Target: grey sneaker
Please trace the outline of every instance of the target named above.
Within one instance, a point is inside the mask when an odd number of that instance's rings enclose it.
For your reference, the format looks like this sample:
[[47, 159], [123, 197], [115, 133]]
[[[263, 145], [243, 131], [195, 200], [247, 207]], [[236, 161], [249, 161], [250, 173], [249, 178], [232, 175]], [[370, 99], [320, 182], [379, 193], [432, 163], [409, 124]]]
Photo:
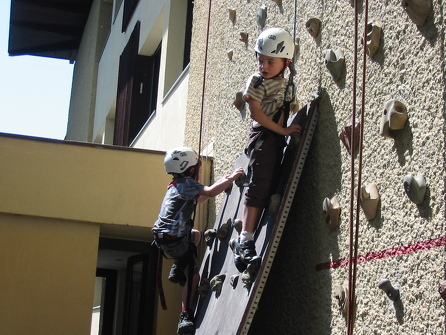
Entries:
[[247, 266], [248, 265], [244, 263], [242, 259], [239, 255], [238, 252], [239, 254], [240, 247], [238, 242], [239, 240], [239, 238], [238, 237], [231, 240], [230, 239], [229, 245], [231, 248], [233, 252], [234, 256], [234, 263], [236, 267], [239, 272], [243, 272], [246, 268]]
[[182, 312], [179, 317], [179, 321], [178, 325], [177, 334], [194, 334], [195, 330], [195, 326], [191, 319], [190, 318], [187, 312]]
[[255, 241], [251, 240], [240, 242], [240, 238], [238, 237], [233, 239], [232, 239], [229, 244], [233, 252], [236, 256], [240, 256], [241, 260], [246, 264], [249, 264], [252, 259], [257, 255], [255, 249]]

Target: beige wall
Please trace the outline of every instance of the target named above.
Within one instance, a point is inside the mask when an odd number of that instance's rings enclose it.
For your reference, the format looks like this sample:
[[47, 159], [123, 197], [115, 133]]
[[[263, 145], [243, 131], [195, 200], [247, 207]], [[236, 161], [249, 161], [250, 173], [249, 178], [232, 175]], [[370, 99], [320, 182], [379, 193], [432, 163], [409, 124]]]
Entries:
[[97, 248], [99, 233], [99, 226], [80, 222], [43, 218], [0, 214], [0, 251], [2, 255], [2, 270], [0, 274], [0, 284], [2, 288], [0, 295], [0, 333], [15, 335], [38, 334], [88, 334], [91, 317], [91, 307], [93, 302], [94, 280], [96, 270]]
[[148, 241], [152, 240], [150, 229], [157, 216], [169, 177], [165, 173], [163, 167], [164, 154], [159, 152], [88, 145], [77, 143], [5, 135], [0, 137], [0, 183], [2, 187], [0, 203], [0, 250], [3, 256], [0, 284], [3, 288], [1, 293], [0, 332], [7, 334], [87, 334], [89, 330], [95, 280], [99, 236]]
[[[348, 256], [349, 246], [350, 156], [337, 137], [351, 116], [353, 96], [354, 10], [349, 1], [298, 1], [296, 10], [293, 1], [285, 0], [280, 8], [274, 1], [266, 3], [268, 14], [265, 27], [280, 26], [292, 31], [296, 11], [296, 36], [299, 40], [299, 52], [296, 60], [297, 74], [296, 78], [297, 96], [301, 106], [311, 99], [311, 95], [321, 87], [324, 91], [320, 106], [320, 119], [301, 180], [292, 215], [289, 220], [253, 325], [253, 333], [345, 334], [346, 330], [345, 318], [338, 309], [334, 293], [335, 286], [348, 281], [347, 267], [316, 271], [316, 265]], [[364, 141], [362, 180], [364, 184], [377, 182], [381, 198], [377, 217], [369, 222], [360, 214], [359, 239], [359, 255], [423, 242], [442, 236], [445, 230], [444, 176], [445, 126], [445, 47], [444, 2], [435, 0], [426, 24], [421, 28], [413, 24], [398, 1], [388, 2], [370, 2], [368, 19], [379, 21], [384, 29], [380, 48], [372, 60], [367, 56], [365, 103]], [[186, 132], [186, 144], [197, 146], [200, 134], [203, 146], [213, 143], [216, 179], [230, 170], [236, 153], [243, 149], [249, 129], [249, 117], [244, 118], [232, 105], [236, 92], [243, 88], [249, 75], [256, 70], [253, 46], [260, 30], [255, 21], [260, 2], [212, 1], [206, 74], [204, 66], [209, 1], [196, 2], [186, 129], [198, 129], [200, 119], [204, 120], [203, 133]], [[358, 265], [356, 334], [405, 334], [444, 334], [445, 305], [437, 293], [437, 283], [444, 278], [444, 247], [440, 246], [399, 256], [371, 260]], [[379, 136], [379, 126], [384, 104], [390, 98], [400, 99], [408, 108], [409, 122], [394, 140]], [[427, 199], [417, 207], [405, 194], [402, 183], [405, 174], [423, 172], [428, 184]], [[339, 83], [334, 82], [324, 63], [325, 50], [339, 45], [344, 49], [346, 66], [344, 74]], [[322, 209], [323, 198], [338, 196], [342, 208], [340, 228], [331, 232], [326, 228]], [[400, 288], [402, 296], [401, 304], [392, 304], [377, 286], [379, 281], [387, 277]], [[320, 17], [322, 24], [320, 36], [314, 40], [306, 30], [305, 24], [311, 17]], [[358, 54], [358, 86], [361, 82], [362, 49]], [[236, 20], [233, 24], [228, 17], [228, 8], [236, 9]], [[239, 40], [240, 32], [249, 33], [249, 39], [246, 45]], [[228, 60], [227, 51], [233, 49], [233, 60]], [[363, 29], [363, 19], [359, 19], [360, 37]], [[204, 103], [202, 107], [203, 80], [205, 80]], [[359, 85], [357, 99], [359, 106], [361, 89]]]
[[[99, 236], [152, 242], [152, 235], [150, 229], [157, 218], [162, 200], [171, 177], [165, 174], [162, 152], [41, 139], [3, 134], [0, 138], [0, 182], [2, 189], [0, 196], [0, 251], [3, 256], [0, 284], [3, 289], [0, 295], [0, 334], [21, 334], [86, 334], [89, 328], [93, 303]], [[156, 329], [174, 332], [180, 308], [181, 288], [167, 281], [171, 261], [166, 261], [163, 270], [166, 297], [169, 309], [164, 312], [160, 306], [156, 318]], [[196, 227], [202, 231], [206, 225], [207, 205], [200, 205], [197, 211]], [[210, 172], [210, 161], [206, 160], [202, 167], [203, 183], [209, 184]]]
[[2, 172], [0, 178], [2, 187], [9, 192], [2, 192], [0, 196], [0, 212], [24, 215], [46, 217], [97, 223], [108, 226], [121, 225], [138, 228], [148, 228], [156, 219], [167, 184], [171, 178], [165, 172], [163, 166], [164, 153], [144, 150], [118, 149], [113, 147], [86, 145], [56, 141], [34, 141], [28, 138], [4, 136], [0, 142], [0, 158], [2, 162]]

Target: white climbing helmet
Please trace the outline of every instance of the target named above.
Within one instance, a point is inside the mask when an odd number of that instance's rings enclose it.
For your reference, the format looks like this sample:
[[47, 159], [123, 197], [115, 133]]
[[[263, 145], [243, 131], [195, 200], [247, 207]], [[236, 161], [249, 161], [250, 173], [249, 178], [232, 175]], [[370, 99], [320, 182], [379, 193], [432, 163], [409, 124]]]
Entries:
[[186, 147], [179, 147], [171, 150], [166, 153], [164, 161], [165, 169], [167, 174], [172, 173], [176, 173], [180, 174], [186, 171], [190, 167], [195, 166], [198, 162], [198, 155], [193, 149]]
[[274, 27], [265, 30], [258, 36], [254, 50], [258, 53], [266, 56], [273, 57], [277, 57], [281, 58], [292, 59], [294, 56], [295, 47], [293, 39], [289, 33], [285, 30], [281, 28]]

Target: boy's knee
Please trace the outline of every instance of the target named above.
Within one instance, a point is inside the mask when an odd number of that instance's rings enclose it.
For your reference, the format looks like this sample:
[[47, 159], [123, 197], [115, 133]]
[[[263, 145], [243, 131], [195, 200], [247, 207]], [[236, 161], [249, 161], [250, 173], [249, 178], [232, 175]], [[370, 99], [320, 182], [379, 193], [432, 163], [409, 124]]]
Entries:
[[201, 240], [201, 232], [197, 230], [193, 229], [192, 228], [191, 235], [191, 239], [193, 243], [197, 247]]

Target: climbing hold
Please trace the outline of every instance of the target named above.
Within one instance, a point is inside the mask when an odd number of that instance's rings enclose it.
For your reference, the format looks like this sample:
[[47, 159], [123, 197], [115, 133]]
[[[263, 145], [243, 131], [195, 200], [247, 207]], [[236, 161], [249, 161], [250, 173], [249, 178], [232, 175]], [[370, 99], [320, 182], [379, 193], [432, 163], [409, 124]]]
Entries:
[[252, 284], [255, 280], [257, 274], [261, 264], [261, 258], [260, 256], [256, 256], [252, 258], [252, 259], [245, 270], [243, 272], [241, 276], [241, 279], [243, 283], [243, 287], [249, 290], [251, 288]]
[[230, 283], [233, 288], [236, 288], [238, 282], [239, 276], [238, 274], [235, 274], [231, 276], [230, 279]]
[[198, 288], [198, 293], [202, 298], [206, 297], [210, 289], [210, 282], [208, 278], [202, 278], [200, 284]]
[[306, 23], [306, 28], [310, 35], [314, 38], [316, 38], [319, 34], [321, 23], [320, 19], [316, 18], [310, 18]]
[[207, 246], [211, 247], [217, 234], [217, 233], [216, 229], [209, 229], [205, 231], [204, 234], [205, 241]]
[[280, 8], [282, 5], [282, 0], [271, 0], [274, 1]]
[[277, 213], [278, 210], [281, 202], [281, 195], [276, 193], [276, 194], [271, 195], [269, 202], [269, 204], [267, 210], [267, 214], [271, 216], [272, 216]]
[[379, 282], [378, 287], [384, 291], [389, 298], [390, 300], [395, 301], [399, 300], [400, 296], [400, 294], [399, 289], [395, 289], [392, 285], [389, 279], [383, 279]]
[[332, 49], [328, 49], [326, 50], [325, 59], [325, 63], [327, 68], [332, 76], [334, 81], [336, 82], [340, 79], [344, 69], [345, 60], [344, 55], [343, 49], [339, 47], [335, 47]]
[[323, 202], [323, 210], [325, 215], [325, 219], [327, 226], [327, 228], [331, 231], [332, 231], [339, 226], [339, 221], [341, 209], [338, 200], [336, 196], [335, 196], [331, 199], [330, 200], [327, 196]]
[[220, 228], [219, 228], [217, 232], [217, 236], [220, 241], [224, 240], [229, 234], [229, 230], [231, 226], [231, 219], [228, 219], [226, 223], [222, 224]]
[[235, 23], [236, 15], [236, 9], [228, 9], [229, 15], [229, 19], [233, 24]]
[[210, 289], [218, 295], [221, 293], [222, 286], [226, 276], [225, 274], [220, 274], [213, 277], [210, 282]]
[[415, 177], [411, 174], [406, 175], [403, 182], [404, 188], [406, 193], [410, 200], [416, 204], [421, 204], [424, 200], [425, 195], [426, 191], [426, 184], [425, 179], [423, 175], [419, 173]]
[[242, 229], [242, 220], [240, 219], [235, 219], [232, 224], [233, 228], [240, 234], [240, 233]]
[[[360, 197], [359, 201], [367, 220], [371, 220], [375, 218], [379, 202], [380, 197], [378, 191], [376, 183], [371, 183], [366, 186], [362, 185], [360, 192]], [[355, 190], [355, 195], [357, 195], [357, 187]]]
[[349, 296], [348, 292], [348, 287], [345, 285], [339, 285], [335, 286], [334, 296], [338, 301], [338, 307], [341, 312], [346, 313], [348, 309]]
[[241, 92], [237, 92], [236, 95], [235, 99], [233, 103], [233, 104], [242, 114], [245, 110], [245, 102], [243, 98], [243, 93]]
[[244, 32], [240, 32], [240, 41], [244, 42], [246, 44], [248, 40], [248, 33]]
[[391, 99], [384, 103], [384, 110], [381, 118], [380, 127], [380, 135], [389, 138], [394, 138], [394, 130], [399, 130], [403, 129], [405, 125], [408, 118], [406, 106], [400, 101], [393, 99]]
[[233, 55], [233, 50], [231, 49], [232, 50], [228, 50], [227, 55], [229, 60], [232, 61]]
[[[298, 56], [300, 49], [300, 38], [296, 38], [294, 43], [295, 45], [294, 58], [294, 60], [296, 60]], [[296, 74], [295, 68], [294, 71], [293, 75], [297, 75]], [[290, 72], [291, 71], [294, 69], [292, 68], [290, 68]], [[294, 67], [294, 64], [291, 66]]]
[[256, 22], [260, 29], [262, 29], [264, 28], [267, 16], [267, 9], [266, 5], [263, 4], [257, 11], [256, 16]]
[[446, 300], [446, 280], [443, 280], [439, 282], [438, 291], [439, 292], [441, 297], [445, 300]]
[[243, 175], [236, 180], [235, 181], [236, 186], [240, 188], [245, 186], [244, 185], [246, 180], [246, 174]]
[[[340, 140], [341, 140], [345, 147], [348, 151], [350, 155], [353, 153], [359, 143], [360, 126], [360, 122], [359, 120], [355, 120], [355, 124], [353, 127], [352, 123], [353, 121], [351, 117], [350, 120], [343, 128], [343, 129], [339, 135]], [[352, 132], [353, 134], [353, 143], [351, 143], [352, 139]]]
[[374, 57], [373, 56], [379, 48], [380, 44], [382, 29], [381, 25], [377, 22], [368, 22], [367, 26], [366, 43], [367, 53], [370, 58]]
[[225, 193], [229, 195], [231, 193], [233, 186], [232, 182], [231, 184], [227, 185], [229, 186], [224, 190]]
[[424, 25], [431, 10], [431, 0], [401, 0], [401, 4], [411, 20], [416, 25], [420, 26]]

